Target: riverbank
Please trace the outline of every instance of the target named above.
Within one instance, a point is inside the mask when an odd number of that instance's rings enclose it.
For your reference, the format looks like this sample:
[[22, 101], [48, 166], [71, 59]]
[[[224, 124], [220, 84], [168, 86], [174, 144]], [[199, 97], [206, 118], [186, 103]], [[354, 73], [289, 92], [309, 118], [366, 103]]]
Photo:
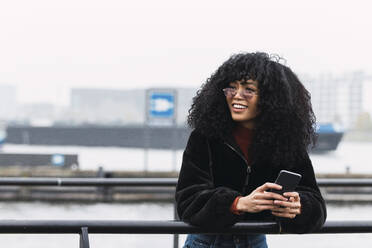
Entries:
[[[0, 167], [0, 177], [70, 177], [75, 178], [79, 177], [84, 178], [100, 177], [107, 178], [174, 178], [178, 177], [178, 171], [165, 171], [153, 170], [149, 171], [139, 170], [104, 170], [102, 167], [97, 170], [82, 170], [77, 168], [73, 169], [49, 166], [10, 166], [6, 167]], [[372, 178], [372, 173], [332, 173], [326, 172], [328, 173], [316, 173], [316, 178]]]
[[0, 177], [68, 177], [77, 178], [75, 177], [86, 178], [98, 177], [109, 178], [155, 178], [159, 177], [162, 178], [177, 177], [179, 172], [175, 171], [132, 171], [114, 170], [106, 171], [101, 168], [97, 170], [91, 170], [71, 169], [58, 167], [46, 166], [10, 166], [6, 167], [0, 167]]
[[347, 142], [372, 142], [372, 130], [368, 130], [370, 131], [349, 131], [345, 133], [343, 139], [342, 137], [342, 141]]

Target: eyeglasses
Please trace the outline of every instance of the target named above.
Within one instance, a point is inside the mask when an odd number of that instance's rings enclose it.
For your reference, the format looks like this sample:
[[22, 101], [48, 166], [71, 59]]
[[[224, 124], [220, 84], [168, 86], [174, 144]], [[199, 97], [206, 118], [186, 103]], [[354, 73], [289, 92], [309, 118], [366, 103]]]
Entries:
[[[244, 90], [243, 88], [243, 93], [240, 95], [247, 99], [251, 99], [253, 96], [258, 95], [257, 91], [254, 90], [249, 88], [245, 88]], [[238, 90], [236, 88], [228, 87], [223, 89], [224, 95], [229, 98], [231, 98], [235, 96], [237, 94]]]

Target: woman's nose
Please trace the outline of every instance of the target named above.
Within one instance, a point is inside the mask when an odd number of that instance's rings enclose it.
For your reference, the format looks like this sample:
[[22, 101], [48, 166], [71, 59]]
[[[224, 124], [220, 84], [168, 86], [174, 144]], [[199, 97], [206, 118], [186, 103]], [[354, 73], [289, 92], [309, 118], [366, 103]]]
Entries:
[[239, 87], [236, 92], [236, 95], [233, 97], [238, 97], [239, 94], [241, 98], [245, 98], [244, 95], [244, 87]]

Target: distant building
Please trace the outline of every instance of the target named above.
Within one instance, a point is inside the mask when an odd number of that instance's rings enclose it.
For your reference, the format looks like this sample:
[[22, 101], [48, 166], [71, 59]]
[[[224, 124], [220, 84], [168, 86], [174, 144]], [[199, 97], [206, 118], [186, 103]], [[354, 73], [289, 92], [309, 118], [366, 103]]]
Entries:
[[26, 103], [28, 104], [23, 104], [18, 106], [18, 112], [17, 110], [16, 120], [20, 121], [21, 120], [26, 120], [29, 125], [36, 126], [50, 126], [54, 124], [54, 122], [58, 117], [58, 115], [56, 111], [56, 106], [50, 103]]
[[[133, 124], [138, 125], [143, 125], [145, 122], [145, 102], [146, 89], [131, 90], [104, 89], [80, 88], [71, 90], [70, 106], [74, 122], [77, 124], [123, 125]], [[191, 105], [191, 101], [197, 89], [185, 89], [177, 89], [177, 109], [176, 113], [178, 125], [183, 125], [186, 120], [186, 116]]]
[[7, 121], [15, 118], [16, 114], [17, 107], [16, 104], [16, 88], [15, 86], [7, 85], [0, 84], [0, 121], [2, 120]]
[[70, 105], [74, 120], [78, 123], [101, 124], [138, 124], [144, 122], [144, 112], [145, 90], [126, 90], [104, 89], [98, 89], [80, 88], [80, 89], [71, 89], [71, 100]]
[[177, 124], [180, 125], [186, 125], [187, 118], [189, 109], [190, 109], [192, 102], [193, 97], [195, 97], [197, 90], [196, 88], [178, 88], [177, 90], [178, 94], [178, 98], [177, 103], [178, 101], [177, 114]]
[[303, 76], [302, 80], [305, 86], [311, 93], [313, 109], [316, 115], [318, 122], [330, 122], [338, 124], [345, 128], [350, 129], [354, 128], [355, 123], [358, 117], [363, 111], [363, 86], [365, 85], [367, 77], [361, 72], [357, 72], [336, 77], [329, 74], [324, 75], [314, 78], [307, 76]]

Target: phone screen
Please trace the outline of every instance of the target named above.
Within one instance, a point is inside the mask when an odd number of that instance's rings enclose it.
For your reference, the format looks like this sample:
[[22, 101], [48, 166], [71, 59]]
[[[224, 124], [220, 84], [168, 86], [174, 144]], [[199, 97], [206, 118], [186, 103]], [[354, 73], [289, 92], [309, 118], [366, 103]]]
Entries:
[[285, 192], [293, 192], [297, 186], [302, 177], [300, 174], [292, 172], [285, 170], [281, 170], [275, 182], [275, 183], [280, 185], [282, 186], [282, 190], [274, 190], [273, 188], [272, 192], [280, 194], [282, 194]]

